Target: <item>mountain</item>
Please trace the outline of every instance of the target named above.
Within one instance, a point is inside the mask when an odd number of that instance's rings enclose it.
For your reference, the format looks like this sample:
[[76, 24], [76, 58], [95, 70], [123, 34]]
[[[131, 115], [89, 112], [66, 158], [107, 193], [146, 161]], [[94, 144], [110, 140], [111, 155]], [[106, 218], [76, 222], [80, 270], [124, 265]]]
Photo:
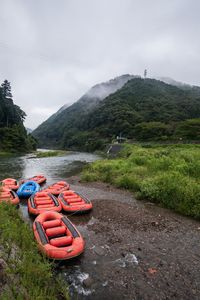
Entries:
[[163, 81], [163, 82], [180, 88], [184, 90], [190, 90], [194, 95], [198, 96], [200, 93], [200, 88], [199, 86], [195, 86], [191, 85], [178, 81], [175, 80], [169, 77], [159, 77], [158, 80]]
[[179, 86], [167, 84], [160, 80], [150, 79], [144, 79], [137, 77], [132, 77], [127, 80], [116, 91], [111, 93], [106, 97], [106, 93], [102, 93], [104, 98], [100, 100], [93, 91], [103, 91], [98, 85], [94, 87], [77, 102], [59, 114], [58, 118], [52, 122], [43, 123], [33, 134], [40, 139], [42, 146], [55, 145], [64, 148], [71, 148], [91, 151], [102, 148], [119, 134], [127, 138], [137, 140], [145, 140], [194, 139], [198, 140], [200, 136], [200, 88], [191, 86]]
[[33, 131], [32, 133], [39, 142], [39, 146], [52, 147], [61, 147], [64, 132], [67, 130], [79, 130], [78, 124], [77, 124], [80, 120], [80, 116], [82, 117], [86, 115], [99, 104], [100, 100], [101, 101], [111, 94], [115, 92], [119, 89], [129, 80], [140, 77], [127, 74], [117, 77], [106, 82], [101, 83], [94, 86], [75, 103], [67, 107], [65, 105]]
[[175, 80], [169, 77], [158, 77], [157, 79], [164, 82], [164, 83], [176, 86], [182, 88], [192, 88], [192, 86], [188, 84], [178, 81]]

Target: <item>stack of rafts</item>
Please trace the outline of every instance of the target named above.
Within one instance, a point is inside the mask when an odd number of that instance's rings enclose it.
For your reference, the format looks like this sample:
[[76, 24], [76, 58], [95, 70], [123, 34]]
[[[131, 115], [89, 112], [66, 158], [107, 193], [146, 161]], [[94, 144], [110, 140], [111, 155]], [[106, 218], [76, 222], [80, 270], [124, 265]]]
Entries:
[[[46, 182], [46, 178], [42, 175], [36, 175], [26, 180], [22, 180], [20, 186], [18, 185], [16, 179], [8, 178], [1, 182], [2, 186], [0, 189], [0, 201], [8, 201], [15, 205], [19, 203], [19, 197], [28, 198], [28, 212], [33, 215], [38, 215], [33, 224], [34, 234], [40, 250], [50, 258], [60, 260], [69, 259], [80, 255], [84, 250], [84, 241], [77, 229], [70, 221], [67, 217], [59, 213], [62, 209], [66, 212], [76, 214], [90, 211], [92, 209], [92, 205], [91, 201], [79, 194], [71, 190], [69, 184], [64, 181], [60, 181], [42, 190], [39, 186]], [[17, 193], [13, 192], [17, 189]]]

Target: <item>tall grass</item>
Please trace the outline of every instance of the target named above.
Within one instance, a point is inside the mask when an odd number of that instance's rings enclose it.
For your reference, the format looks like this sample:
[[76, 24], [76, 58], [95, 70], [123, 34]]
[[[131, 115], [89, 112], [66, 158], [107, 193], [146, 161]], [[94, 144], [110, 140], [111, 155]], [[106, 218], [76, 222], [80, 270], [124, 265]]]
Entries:
[[28, 225], [23, 222], [16, 209], [13, 205], [1, 202], [0, 207], [0, 245], [1, 255], [7, 264], [6, 277], [6, 282], [5, 287], [0, 295], [0, 299], [46, 299], [58, 299], [58, 295], [62, 295], [62, 299], [68, 299], [67, 288], [63, 283], [62, 280], [58, 280], [58, 278], [54, 278], [52, 274], [52, 264], [43, 256], [38, 251], [37, 246], [34, 240], [33, 234]]
[[37, 151], [36, 153], [36, 157], [39, 158], [49, 157], [60, 156], [64, 156], [70, 153], [69, 151], [60, 150], [56, 150], [54, 151]]
[[200, 145], [182, 145], [149, 145], [145, 146], [133, 145], [125, 145], [122, 151], [117, 159], [97, 161], [87, 167], [83, 172], [82, 179], [88, 181], [95, 181], [99, 180], [111, 183], [115, 185], [135, 192], [138, 198], [151, 200], [185, 215], [192, 216], [196, 218], [200, 218]]

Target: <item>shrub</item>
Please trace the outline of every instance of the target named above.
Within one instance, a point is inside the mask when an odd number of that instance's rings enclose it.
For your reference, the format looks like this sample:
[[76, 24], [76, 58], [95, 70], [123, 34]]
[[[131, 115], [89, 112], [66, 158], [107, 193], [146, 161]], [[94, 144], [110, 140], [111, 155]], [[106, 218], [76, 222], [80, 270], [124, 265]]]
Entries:
[[147, 148], [136, 145], [125, 145], [121, 153], [120, 157], [112, 160], [105, 160], [94, 162], [84, 171], [83, 176], [89, 180], [100, 180], [114, 184], [117, 186], [136, 192], [139, 197], [145, 199], [149, 199], [183, 214], [195, 217], [200, 218], [200, 158], [200, 145], [153, 145]]

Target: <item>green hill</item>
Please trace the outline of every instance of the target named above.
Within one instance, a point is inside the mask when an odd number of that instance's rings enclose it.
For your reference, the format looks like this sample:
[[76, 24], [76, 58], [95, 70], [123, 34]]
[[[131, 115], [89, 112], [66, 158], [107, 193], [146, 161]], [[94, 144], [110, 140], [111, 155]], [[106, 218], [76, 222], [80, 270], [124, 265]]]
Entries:
[[26, 129], [23, 124], [26, 114], [19, 106], [15, 105], [12, 99], [11, 89], [10, 84], [6, 79], [0, 87], [0, 137], [1, 135], [0, 142], [0, 151], [19, 152], [25, 152], [36, 148], [36, 141], [31, 135], [27, 135]]
[[109, 95], [119, 89], [129, 80], [136, 77], [126, 74], [115, 78], [107, 82], [102, 83], [98, 84], [93, 87], [76, 102], [70, 106], [65, 109], [65, 106], [60, 109], [48, 119], [44, 122], [37, 128], [32, 133], [37, 139], [40, 147], [62, 147], [64, 137], [66, 132], [70, 134], [70, 135], [74, 135], [77, 130], [79, 131], [79, 124], [83, 118], [98, 105], [98, 103], [104, 99]]
[[91, 108], [89, 109], [82, 103], [78, 102], [67, 108], [59, 119], [53, 119], [51, 124], [47, 123], [42, 124], [33, 134], [40, 139], [42, 145], [53, 143], [56, 139], [56, 145], [63, 148], [83, 149], [92, 151], [103, 147], [114, 138], [121, 133], [126, 138], [137, 140], [176, 140], [180, 139], [187, 140], [200, 140], [200, 87], [184, 86], [179, 87], [165, 83], [161, 81], [152, 79], [143, 79], [137, 77], [130, 80], [124, 84], [121, 88], [104, 99], [100, 101], [95, 102], [95, 98], [91, 100]]

